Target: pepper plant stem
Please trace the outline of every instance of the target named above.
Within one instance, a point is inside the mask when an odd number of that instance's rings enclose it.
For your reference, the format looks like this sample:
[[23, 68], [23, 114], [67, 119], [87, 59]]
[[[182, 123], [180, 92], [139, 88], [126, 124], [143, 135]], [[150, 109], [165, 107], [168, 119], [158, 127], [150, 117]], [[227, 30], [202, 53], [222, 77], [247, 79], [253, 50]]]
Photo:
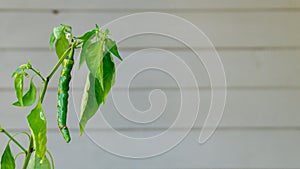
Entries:
[[30, 140], [29, 147], [28, 148], [28, 152], [27, 150], [26, 155], [22, 169], [27, 169], [27, 167], [29, 163], [31, 156], [34, 150], [33, 143], [33, 138], [31, 135]]
[[71, 49], [72, 48], [74, 48], [74, 44], [72, 44], [72, 46], [67, 49], [60, 58], [59, 60], [53, 68], [50, 73], [47, 77], [47, 79], [51, 79], [54, 74], [59, 67], [63, 61], [67, 56]]
[[44, 84], [41, 95], [40, 96], [40, 100], [42, 104], [48, 85], [49, 82], [52, 77], [59, 67], [63, 61], [67, 56], [71, 49], [71, 48], [75, 48], [74, 47], [73, 43], [72, 46], [67, 49], [63, 54], [59, 60], [53, 68], [50, 73], [47, 77], [44, 82]]
[[[46, 78], [41, 78], [44, 79], [44, 85], [42, 89], [41, 95], [40, 96], [40, 100], [42, 104], [48, 85], [48, 84], [50, 80], [59, 67], [63, 61], [65, 59], [72, 48], [74, 49], [76, 47], [74, 43], [63, 53], [63, 54], [59, 60], [53, 68], [50, 73]], [[27, 169], [28, 164], [30, 160], [32, 152], [34, 151], [33, 143], [33, 139], [31, 135], [30, 139], [30, 143], [27, 153], [26, 152], [26, 157], [23, 165], [23, 169]], [[36, 71], [36, 72], [38, 75], [40, 74]], [[40, 77], [42, 77], [41, 75]]]
[[[76, 49], [80, 43], [73, 42], [70, 47], [65, 51], [56, 64], [53, 68], [50, 73], [46, 78], [40, 74], [41, 73], [32, 67], [30, 69], [36, 74], [43, 80], [43, 86], [40, 98], [41, 103], [42, 103], [50, 80], [53, 76], [54, 74], [62, 63], [63, 61], [68, 55], [70, 51]], [[30, 136], [30, 141], [29, 146], [27, 151], [12, 135], [11, 135], [4, 129], [0, 126], [0, 132], [2, 132], [14, 142], [19, 148], [23, 150], [26, 155], [24, 163], [22, 169], [27, 169], [31, 156], [34, 151], [33, 135]], [[53, 164], [53, 160], [52, 158], [52, 162]]]

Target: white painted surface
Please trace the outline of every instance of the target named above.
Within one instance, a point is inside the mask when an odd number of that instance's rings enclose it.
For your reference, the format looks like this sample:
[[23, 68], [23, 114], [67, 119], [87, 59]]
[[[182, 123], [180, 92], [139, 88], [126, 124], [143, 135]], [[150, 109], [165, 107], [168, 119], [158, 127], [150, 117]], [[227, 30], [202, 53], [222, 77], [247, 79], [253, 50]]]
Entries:
[[[216, 46], [224, 66], [228, 85], [228, 93], [225, 111], [218, 130], [208, 142], [202, 145], [197, 144], [197, 140], [208, 110], [210, 98], [209, 81], [207, 73], [203, 66], [196, 56], [183, 45], [171, 39], [158, 36], [142, 36], [129, 39], [119, 44], [121, 53], [126, 59], [131, 53], [143, 48], [154, 47], [163, 48], [172, 52], [184, 60], [194, 73], [198, 83], [201, 96], [200, 112], [193, 130], [184, 141], [175, 148], [165, 154], [152, 158], [142, 160], [122, 158], [104, 151], [91, 142], [86, 136], [78, 137], [78, 122], [75, 110], [79, 110], [79, 103], [85, 78], [86, 69], [72, 74], [76, 77], [73, 84], [74, 90], [72, 94], [76, 106], [70, 105], [69, 120], [73, 141], [69, 144], [65, 144], [57, 130], [55, 117], [56, 113], [56, 96], [57, 74], [50, 84], [50, 89], [46, 95], [44, 108], [47, 116], [49, 130], [48, 134], [49, 142], [48, 147], [54, 155], [57, 168], [70, 168], [74, 169], [91, 168], [165, 169], [218, 168], [266, 168], [300, 168], [299, 134], [300, 124], [299, 106], [300, 94], [300, 82], [299, 78], [300, 70], [300, 33], [300, 0], [186, 0], [141, 1], [135, 0], [90, 1], [68, 0], [64, 1], [2, 0], [0, 4], [0, 59], [0, 124], [12, 132], [21, 131], [27, 128], [26, 115], [30, 109], [21, 109], [9, 106], [15, 99], [10, 76], [15, 68], [30, 59], [32, 64], [41, 69], [44, 74], [49, 71], [56, 61], [55, 53], [47, 51], [49, 34], [53, 26], [62, 23], [71, 24], [74, 28], [75, 34], [80, 34], [92, 28], [95, 23], [102, 25], [119, 17], [132, 13], [149, 11], [166, 12], [180, 16], [190, 21], [204, 31]], [[131, 123], [120, 116], [114, 107], [110, 98], [102, 111], [108, 122], [119, 131], [130, 136], [149, 136], [157, 134], [171, 125], [176, 117], [178, 110], [179, 98], [179, 91], [174, 80], [162, 72], [156, 71], [146, 71], [135, 78], [130, 89], [130, 97], [136, 108], [143, 110], [149, 108], [148, 95], [151, 90], [157, 88], [162, 88], [168, 99], [165, 113], [154, 123], [144, 125]], [[101, 124], [96, 124], [98, 116], [89, 124], [88, 131], [93, 133], [99, 138], [113, 134]], [[208, 49], [199, 42], [195, 47], [200, 54], [205, 55]], [[153, 52], [153, 59], [158, 62], [166, 62], [160, 58], [161, 53]], [[0, 134], [0, 147], [1, 153], [5, 146], [6, 138]], [[186, 124], [182, 124], [172, 132], [176, 135], [186, 128]], [[184, 90], [195, 91], [199, 90], [187, 85]], [[129, 151], [136, 150], [140, 147], [128, 147], [123, 148]], [[124, 92], [125, 87], [115, 88], [116, 92]], [[121, 29], [111, 33], [116, 36], [122, 33]], [[58, 9], [58, 14], [51, 13], [53, 9]], [[177, 68], [181, 65], [170, 65]], [[111, 140], [113, 144], [117, 140]]]
[[[300, 35], [297, 33], [300, 28], [300, 15], [298, 11], [261, 12], [210, 12], [206, 13], [196, 12], [170, 12], [170, 13], [181, 17], [191, 22], [200, 28], [211, 40], [216, 47], [288, 47], [299, 46], [300, 40]], [[44, 48], [48, 47], [49, 35], [53, 25], [57, 25], [63, 23], [73, 25], [75, 34], [81, 34], [85, 31], [93, 28], [95, 23], [102, 25], [120, 17], [134, 13], [134, 12], [119, 11], [115, 12], [103, 12], [99, 11], [94, 13], [82, 12], [77, 13], [67, 12], [56, 15], [49, 12], [29, 12], [19, 13], [9, 12], [1, 14], [0, 18], [3, 22], [0, 28], [0, 46], [3, 48], [18, 48], [22, 47], [39, 48]], [[124, 45], [120, 44], [121, 47], [181, 47], [183, 45], [176, 41], [161, 37], [157, 39], [149, 36], [144, 36], [139, 38], [127, 41]], [[198, 45], [192, 47], [203, 47], [203, 43], [194, 40], [190, 42]], [[118, 37], [122, 35], [122, 32], [113, 31], [113, 35]], [[169, 29], [183, 30], [182, 28], [174, 27], [171, 24]], [[154, 24], [160, 24], [164, 21], [156, 20]], [[187, 33], [190, 41], [194, 37]], [[20, 25], [22, 25], [22, 30], [29, 30], [25, 32], [20, 30]], [[36, 29], [40, 31], [28, 31]], [[8, 34], [5, 32], [12, 32], [12, 34]]]
[[[199, 135], [199, 130], [193, 130], [186, 139], [173, 149], [166, 153], [156, 157], [144, 159], [131, 159], [119, 157], [111, 154], [100, 148], [85, 136], [78, 138], [79, 133], [72, 130], [73, 136], [72, 144], [66, 144], [57, 131], [48, 134], [49, 140], [48, 147], [54, 155], [56, 163], [56, 168], [74, 168], [79, 169], [83, 168], [94, 169], [102, 168], [133, 169], [147, 169], [151, 168], [170, 169], [189, 168], [187, 169], [204, 168], [206, 169], [215, 168], [221, 169], [226, 168], [262, 168], [282, 168], [286, 169], [293, 168], [299, 168], [299, 158], [300, 152], [298, 145], [300, 140], [299, 135], [299, 130], [235, 130], [218, 130], [214, 136], [209, 141], [203, 145], [198, 144], [197, 139]], [[125, 131], [124, 133], [130, 135], [145, 133], [151, 133], [151, 131]], [[141, 147], [123, 147], [129, 151], [137, 150]], [[99, 137], [103, 137], [110, 133], [98, 131]], [[0, 143], [4, 143], [1, 136]], [[151, 149], [150, 146], [145, 148]], [[19, 150], [15, 148], [16, 152]], [[116, 141], [112, 140], [112, 143]]]
[[[300, 68], [298, 64], [300, 61], [300, 49], [286, 50], [269, 50], [220, 50], [218, 51], [224, 67], [226, 75], [228, 87], [233, 87], [237, 88], [241, 87], [254, 88], [264, 87], [266, 88], [271, 87], [292, 88], [299, 87], [300, 83], [300, 79], [294, 77], [300, 74]], [[41, 73], [46, 76], [47, 74], [55, 64], [57, 60], [55, 52], [43, 51], [17, 51], [5, 50], [0, 53], [2, 60], [0, 64], [0, 76], [8, 80], [1, 81], [0, 87], [4, 88], [8, 88], [13, 84], [13, 80], [10, 78], [13, 71], [21, 64], [26, 63], [29, 59], [36, 68], [40, 68]], [[137, 88], [157, 87], [170, 88], [177, 88], [176, 82], [167, 74], [157, 70], [149, 70], [143, 72], [134, 79], [132, 83], [132, 87]], [[191, 51], [187, 50], [167, 50], [179, 57], [192, 70], [200, 87], [209, 87], [210, 84], [206, 70], [198, 56]], [[85, 64], [79, 71], [73, 72], [73, 76], [75, 76], [73, 86], [77, 88], [82, 88], [84, 87], [87, 70]], [[157, 62], [167, 62], [167, 59], [164, 59], [160, 56], [168, 55], [163, 52], [151, 52], [153, 55], [153, 59], [157, 60]], [[136, 51], [131, 50], [121, 50], [121, 54], [125, 59]], [[58, 80], [58, 72], [49, 85], [52, 87], [56, 87]], [[197, 50], [201, 57], [205, 56], [208, 51]], [[144, 52], [136, 56], [149, 55], [149, 52]], [[124, 83], [119, 76], [117, 83], [122, 84]], [[181, 67], [184, 65], [173, 64], [172, 67]], [[128, 71], [132, 70], [132, 67], [127, 65]], [[116, 63], [121, 63], [116, 59], [115, 59]], [[76, 64], [76, 71], [78, 68], [78, 64]], [[79, 59], [79, 55], [75, 56]], [[38, 64], [42, 64], [42, 66], [38, 66]], [[184, 87], [192, 87], [188, 85]]]

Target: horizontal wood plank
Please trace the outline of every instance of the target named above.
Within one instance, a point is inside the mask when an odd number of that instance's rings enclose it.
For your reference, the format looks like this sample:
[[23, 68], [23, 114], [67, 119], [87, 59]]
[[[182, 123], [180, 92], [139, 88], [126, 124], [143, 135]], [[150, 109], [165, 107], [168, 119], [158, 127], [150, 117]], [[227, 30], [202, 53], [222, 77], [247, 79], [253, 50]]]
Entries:
[[[220, 126], [222, 128], [299, 128], [300, 121], [299, 108], [300, 90], [269, 90], [228, 90], [226, 105], [222, 120]], [[115, 105], [110, 94], [106, 103], [88, 125], [88, 128], [92, 130], [103, 129], [109, 129], [104, 123], [99, 123], [103, 118], [113, 127], [119, 130], [128, 129], [166, 129], [172, 125], [179, 116], [181, 100], [179, 90], [166, 89], [162, 91], [165, 93], [167, 102], [164, 109], [161, 110], [160, 116], [143, 116], [139, 119], [150, 119], [151, 121], [156, 117], [158, 119], [148, 123], [135, 123], [124, 118], [116, 107], [124, 107], [125, 101]], [[26, 119], [27, 114], [30, 112], [30, 108], [23, 109], [12, 106], [11, 103], [15, 101], [15, 95], [13, 91], [1, 91], [0, 94], [0, 124], [9, 129], [22, 129], [27, 128]], [[151, 107], [151, 103], [154, 109], [148, 113], [153, 113], [153, 111], [159, 109], [161, 105], [160, 99], [155, 99], [150, 103], [148, 99], [151, 89], [145, 90], [130, 90], [129, 94], [130, 100], [135, 108], [143, 112]], [[82, 91], [73, 91], [69, 100], [68, 123], [70, 128], [74, 129], [78, 129], [78, 117], [80, 114], [80, 108]], [[57, 129], [56, 114], [56, 104], [57, 90], [47, 92], [45, 99], [44, 109], [48, 120], [48, 127], [55, 130]], [[201, 128], [209, 110], [211, 96], [209, 90], [200, 90], [200, 107], [198, 117], [194, 126], [196, 128]], [[174, 128], [187, 128], [195, 119], [191, 114], [192, 108], [184, 108], [181, 113], [184, 113], [186, 117], [193, 120], [178, 123]], [[130, 113], [139, 113], [125, 108], [120, 111], [130, 111]], [[115, 94], [127, 92], [123, 90], [115, 90]], [[191, 92], [197, 92], [197, 90], [193, 90], [187, 89]], [[127, 113], [126, 117], [132, 118]]]
[[[300, 141], [300, 118], [299, 109], [300, 91], [299, 68], [300, 58], [300, 0], [154, 0], [150, 1], [130, 0], [112, 0], [108, 2], [93, 0], [82, 1], [76, 0], [46, 0], [42, 1], [28, 0], [0, 0], [0, 78], [0, 125], [12, 132], [28, 130], [26, 117], [31, 108], [16, 108], [10, 104], [16, 100], [11, 75], [18, 65], [25, 63], [30, 59], [32, 64], [45, 75], [57, 61], [54, 52], [47, 51], [49, 35], [53, 27], [61, 23], [69, 24], [74, 27], [74, 34], [79, 35], [92, 28], [96, 22], [102, 26], [120, 17], [138, 12], [166, 12], [184, 18], [197, 26], [207, 35], [218, 50], [225, 70], [228, 86], [226, 106], [219, 128], [205, 144], [199, 144], [197, 141], [208, 113], [211, 97], [210, 93], [209, 72], [193, 52], [181, 42], [171, 37], [149, 34], [130, 37], [118, 43], [121, 54], [125, 59], [124, 64], [125, 70], [121, 77], [117, 75], [117, 84], [113, 91], [117, 94], [126, 94], [128, 88], [125, 84], [127, 74], [133, 70], [135, 65], [144, 64], [142, 60], [128, 64], [131, 54], [143, 48], [161, 48], [172, 52], [181, 59], [193, 72], [199, 86], [197, 89], [189, 83], [184, 85], [182, 91], [193, 93], [200, 92], [200, 112], [190, 133], [178, 146], [163, 154], [152, 158], [140, 159], [123, 158], [109, 153], [98, 146], [86, 135], [79, 137], [78, 120], [81, 98], [87, 68], [83, 67], [81, 71], [73, 71], [73, 79], [71, 96], [69, 100], [68, 125], [71, 130], [72, 140], [71, 144], [66, 144], [57, 128], [56, 115], [56, 103], [58, 72], [50, 83], [43, 107], [48, 121], [48, 147], [53, 154], [56, 165], [55, 168], [92, 169], [100, 168], [127, 169], [229, 169], [276, 169], [280, 168], [291, 169], [300, 168], [300, 150], [298, 145]], [[176, 136], [188, 129], [190, 120], [180, 123], [172, 130], [168, 130], [178, 116], [181, 100], [176, 80], [185, 81], [187, 78], [175, 79], [163, 71], [155, 70], [147, 70], [140, 73], [132, 80], [128, 96], [137, 110], [143, 111], [161, 105], [163, 96], [156, 98], [149, 95], [153, 89], [161, 89], [165, 94], [167, 101], [165, 109], [157, 119], [150, 123], [135, 123], [123, 117], [115, 107], [127, 105], [126, 101], [115, 105], [110, 94], [106, 103], [87, 126], [87, 134], [93, 136], [92, 140], [103, 140], [113, 135], [111, 131], [99, 118], [103, 117], [117, 131], [127, 136], [141, 138], [152, 137], [166, 131], [172, 134], [160, 145], [170, 145]], [[176, 31], [181, 35], [186, 35], [187, 40], [200, 55], [206, 57], [210, 48], [206, 43], [194, 38], [195, 34], [190, 33], [183, 23], [180, 27], [168, 22], [164, 29], [171, 32]], [[147, 19], [145, 23], [138, 22], [141, 27], [132, 24], [110, 29], [113, 37], [119, 39], [130, 32], [136, 32], [140, 29], [146, 30], [151, 25], [162, 25], [167, 22], [160, 19]], [[166, 57], [167, 54], [157, 50], [136, 52], [135, 56], [141, 57], [148, 56], [153, 63], [167, 63], [169, 68], [178, 68], [179, 72], [184, 71], [181, 64], [168, 64], [173, 57]], [[128, 152], [151, 152], [156, 147], [146, 146], [129, 146], [119, 140], [111, 139], [109, 143], [120, 145], [121, 149]], [[0, 132], [0, 153], [3, 152], [8, 139]], [[191, 108], [183, 110], [185, 117], [190, 116]], [[17, 168], [21, 168], [22, 158], [17, 159]], [[11, 143], [13, 152], [18, 153], [19, 149]], [[16, 136], [25, 143], [25, 136]], [[186, 101], [196, 103], [196, 99], [190, 98]], [[35, 78], [36, 85], [41, 82]], [[116, 61], [117, 65], [121, 65], [120, 61]], [[218, 91], [223, 90], [220, 85]], [[132, 112], [125, 109], [125, 113]]]
[[[247, 50], [243, 51], [218, 51], [223, 64], [227, 81], [228, 88], [241, 88], [239, 87], [254, 88], [260, 87], [298, 88], [300, 85], [300, 79], [296, 77], [300, 74], [300, 69], [298, 65], [300, 61], [300, 50]], [[146, 63], [143, 61], [126, 62], [126, 60], [132, 57], [136, 58], [143, 57], [151, 58], [154, 67], [160, 63], [168, 63], [168, 59], [176, 59], [175, 55], [185, 63], [180, 64], [172, 63], [165, 67], [170, 68], [178, 68], [183, 69], [186, 64], [191, 70], [197, 81], [199, 87], [210, 87], [208, 72], [216, 69], [206, 70], [201, 61], [192, 51], [184, 50], [166, 50], [172, 52], [175, 56], [171, 55], [166, 51], [154, 50], [141, 51], [133, 53], [137, 51], [120, 50], [121, 54], [125, 59], [121, 76], [117, 75], [116, 84], [121, 87], [126, 88], [126, 82], [130, 77], [128, 72], [132, 71], [135, 64], [140, 65]], [[2, 77], [0, 85], [2, 89], [13, 89], [13, 80], [10, 76], [18, 66], [25, 63], [29, 60], [35, 68], [40, 69], [41, 73], [46, 76], [46, 75], [56, 63], [57, 59], [54, 52], [24, 50], [26, 51], [1, 51], [0, 56], [1, 60], [0, 65], [0, 77]], [[131, 88], [178, 88], [176, 80], [180, 81], [185, 79], [180, 79], [172, 78], [171, 72], [167, 73], [156, 69], [149, 69], [139, 73], [131, 83]], [[78, 72], [78, 63], [73, 70], [73, 87], [82, 90], [84, 86], [87, 72], [86, 66], [83, 66]], [[59, 72], [57, 72], [49, 85], [52, 88], [56, 88], [57, 86]], [[197, 50], [201, 58], [206, 57], [207, 51]], [[181, 87], [193, 87], [192, 82]], [[36, 84], [40, 83], [39, 79], [35, 77]], [[116, 62], [119, 66], [120, 63], [116, 58]], [[76, 56], [77, 61], [79, 57], [78, 53]], [[183, 75], [179, 73], [179, 78]]]
[[188, 0], [184, 1], [178, 0], [156, 0], [150, 1], [128, 0], [111, 0], [110, 3], [105, 3], [104, 1], [90, 0], [85, 1], [73, 0], [66, 0], [62, 2], [58, 0], [51, 0], [39, 1], [29, 0], [25, 2], [21, 0], [2, 0], [0, 3], [0, 9], [27, 9], [32, 10], [36, 9], [40, 10], [47, 9], [86, 9], [90, 10], [93, 9], [97, 9], [101, 10], [108, 9], [110, 10], [115, 9], [123, 10], [130, 9], [153, 9], [151, 10], [160, 9], [175, 9], [177, 10], [184, 9], [245, 9], [253, 8], [254, 9], [265, 9], [263, 8], [272, 9], [277, 8], [281, 9], [288, 8], [300, 8], [300, 3], [296, 0], [253, 0], [243, 0], [242, 2], [238, 0], [226, 0], [222, 1], [218, 0]]
[[[198, 144], [197, 139], [199, 135], [199, 130], [193, 130], [184, 141], [171, 150], [159, 156], [143, 159], [132, 159], [119, 157], [111, 154], [105, 151], [92, 142], [86, 135], [80, 138], [75, 136], [70, 144], [66, 144], [58, 132], [52, 132], [48, 133], [48, 146], [54, 157], [56, 168], [67, 168], [80, 169], [84, 168], [93, 169], [105, 168], [122, 169], [150, 169], [179, 169], [189, 169], [193, 168], [202, 169], [220, 169], [231, 168], [244, 169], [248, 168], [255, 169], [276, 169], [280, 168], [291, 169], [300, 167], [299, 157], [300, 151], [296, 146], [300, 140], [300, 135], [299, 130], [241, 130], [218, 130], [212, 138], [204, 144]], [[123, 146], [124, 150], [131, 151], [149, 151], [156, 147], [145, 147], [131, 146], [129, 147]], [[111, 133], [98, 131], [90, 134], [94, 134], [94, 139], [104, 138], [104, 136], [108, 137]], [[0, 149], [2, 153], [5, 138], [4, 135], [0, 135]], [[124, 134], [135, 135], [132, 133], [150, 133], [153, 131], [129, 131]], [[111, 144], [123, 144], [115, 140], [111, 140]], [[173, 143], [171, 139], [166, 141], [167, 145]], [[19, 158], [18, 165], [21, 165], [21, 158]], [[178, 134], [178, 130], [170, 134]], [[77, 131], [74, 135], [80, 135]], [[14, 150], [18, 150], [16, 147]]]
[[[297, 33], [300, 28], [300, 12], [266, 12], [244, 13], [236, 13], [232, 12], [226, 13], [201, 13], [197, 12], [187, 13], [171, 13], [188, 20], [204, 32], [216, 47], [299, 47], [300, 41], [300, 35]], [[104, 25], [118, 18], [132, 13], [132, 12], [104, 13], [92, 13], [92, 14], [81, 12], [83, 13], [65, 13], [58, 15], [54, 15], [50, 13], [4, 13], [0, 15], [1, 26], [0, 29], [0, 48], [47, 48], [50, 34], [53, 27], [62, 23], [74, 26], [74, 35], [79, 35], [88, 30], [92, 29], [96, 23]], [[122, 29], [116, 26], [110, 28], [113, 35], [116, 39], [120, 40], [128, 36], [133, 32], [140, 32], [140, 30], [150, 32], [154, 30], [150, 25], [160, 25], [163, 27], [156, 31], [165, 32], [177, 32], [179, 40], [183, 40], [182, 37], [185, 36], [185, 42], [189, 43], [192, 47], [205, 48], [209, 47], [206, 40], [202, 40], [195, 35], [188, 32], [185, 33], [181, 30], [187, 30], [187, 23], [176, 25], [180, 20], [172, 25], [167, 25], [162, 16], [154, 20], [150, 18], [146, 23], [142, 24], [138, 20], [135, 24], [124, 25]], [[124, 42], [120, 43], [120, 47], [177, 47], [186, 48], [186, 46], [179, 41], [173, 39], [175, 35], [170, 37], [155, 35], [143, 35], [127, 38]]]

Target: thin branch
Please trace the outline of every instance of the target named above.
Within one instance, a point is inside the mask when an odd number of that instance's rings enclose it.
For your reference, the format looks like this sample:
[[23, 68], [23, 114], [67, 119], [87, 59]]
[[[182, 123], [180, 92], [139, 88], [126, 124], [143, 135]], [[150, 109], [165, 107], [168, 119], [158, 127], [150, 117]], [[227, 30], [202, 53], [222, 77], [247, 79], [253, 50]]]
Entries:
[[48, 86], [48, 84], [50, 80], [59, 67], [63, 61], [67, 56], [71, 49], [75, 47], [74, 46], [72, 43], [72, 46], [67, 49], [63, 54], [59, 60], [51, 71], [49, 75], [47, 77], [44, 82], [44, 84], [41, 95], [40, 94], [40, 99], [42, 103]]
[[46, 78], [41, 75], [39, 71], [38, 71], [32, 67], [29, 69], [31, 70], [41, 78], [41, 80], [45, 82], [46, 80]]
[[54, 67], [51, 71], [49, 75], [48, 74], [47, 79], [51, 79], [54, 74], [63, 61], [67, 56], [70, 51], [74, 46], [72, 43], [72, 46], [67, 49], [60, 58], [56, 65]]
[[14, 138], [14, 137], [8, 133], [5, 129], [2, 129], [2, 131], [6, 136], [10, 138], [11, 142], [12, 141], [21, 149], [26, 153], [28, 151], [15, 139]]

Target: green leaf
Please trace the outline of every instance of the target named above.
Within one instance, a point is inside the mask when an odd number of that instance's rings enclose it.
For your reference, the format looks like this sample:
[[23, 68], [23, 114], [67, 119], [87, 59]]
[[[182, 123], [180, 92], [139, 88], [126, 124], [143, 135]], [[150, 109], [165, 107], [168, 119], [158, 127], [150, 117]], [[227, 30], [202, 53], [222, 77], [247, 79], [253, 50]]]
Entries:
[[1, 125], [0, 127], [0, 132], [3, 132], [4, 130]]
[[62, 24], [60, 25], [64, 26], [64, 29], [66, 33], [70, 33], [71, 35], [72, 31], [72, 27], [68, 25]]
[[104, 33], [106, 35], [108, 35], [110, 33], [109, 29], [106, 29]]
[[90, 31], [84, 34], [84, 35], [79, 38], [84, 41], [82, 45], [82, 49], [80, 54], [79, 69], [85, 61], [86, 60], [86, 56], [89, 51], [88, 51], [86, 46], [89, 46], [91, 43], [92, 38], [96, 37], [95, 36], [95, 30], [91, 30], [93, 31]]
[[97, 78], [99, 80], [101, 88], [104, 89], [104, 85], [103, 74], [103, 60], [101, 60], [100, 63], [99, 67], [99, 71], [97, 75], [98, 75]]
[[[30, 87], [28, 91], [26, 93], [22, 98], [23, 102], [23, 106], [31, 106], [33, 103], [34, 105], [34, 103], [36, 99], [36, 87], [33, 82], [33, 78], [32, 76], [30, 83]], [[13, 105], [17, 106], [21, 106], [20, 102], [18, 101], [16, 102], [14, 102]]]
[[29, 60], [27, 64], [23, 64], [18, 67], [24, 71], [30, 69], [31, 67], [30, 61]]
[[19, 103], [20, 103], [20, 104], [22, 108], [24, 104], [23, 103], [23, 85], [24, 73], [20, 73], [22, 74], [16, 74], [15, 77], [14, 84], [16, 95], [17, 98]]
[[99, 32], [99, 27], [96, 23], [95, 27], [97, 28], [95, 28], [97, 32], [98, 30]]
[[115, 81], [115, 65], [111, 56], [108, 52], [103, 59], [103, 64], [104, 76], [103, 74], [104, 90], [100, 85], [100, 83], [98, 79], [94, 77], [90, 72], [89, 74], [86, 83], [83, 96], [82, 99], [81, 108], [80, 127], [80, 131], [81, 135], [82, 135], [85, 129], [87, 123], [95, 114], [99, 108], [99, 107], [101, 103], [105, 103], [106, 97], [108, 94]]
[[27, 117], [28, 122], [32, 135], [33, 135], [34, 145], [35, 150], [38, 157], [43, 159], [45, 157], [46, 149], [47, 138], [46, 133], [47, 132], [46, 121], [45, 117], [40, 100], [39, 100], [37, 105], [31, 112]]
[[27, 73], [25, 73], [25, 70], [27, 70], [31, 68], [32, 67], [30, 63], [30, 62], [29, 60], [27, 64], [23, 64], [18, 67], [13, 73], [11, 77], [16, 77], [18, 73], [19, 74], [27, 75]]
[[117, 46], [115, 41], [111, 40], [110, 38], [106, 38], [105, 42], [106, 40], [106, 49], [114, 55], [119, 59], [122, 61], [122, 59], [120, 55], [119, 54]]
[[72, 34], [72, 27], [68, 25], [66, 25], [62, 24], [58, 26], [53, 29], [53, 34], [55, 38], [55, 39], [59, 39], [63, 36], [65, 36], [61, 33], [68, 33]]
[[86, 125], [89, 119], [93, 117], [97, 111], [102, 101], [103, 95], [102, 97], [102, 92], [99, 81], [90, 73], [89, 73], [87, 77], [81, 104], [80, 126], [80, 135], [82, 135], [84, 131]]
[[10, 148], [9, 144], [7, 144], [7, 145], [1, 159], [1, 169], [15, 169], [15, 160]]
[[78, 38], [79, 39], [84, 40], [82, 41], [87, 41], [91, 39], [92, 36], [94, 36], [96, 31], [94, 30], [93, 30], [86, 32], [86, 33]]
[[69, 47], [69, 42], [66, 36], [66, 33], [71, 34], [72, 37], [72, 27], [70, 26], [61, 24], [61, 25], [58, 26], [54, 28], [52, 33], [50, 37], [50, 43], [49, 41], [50, 46], [50, 50], [51, 50], [54, 43], [55, 43], [56, 53], [59, 58], [60, 58]]
[[63, 33], [65, 29], [65, 26], [61, 24], [61, 25], [58, 26], [53, 29], [53, 34], [55, 38], [56, 39], [60, 39], [62, 35], [61, 36], [62, 31]]
[[87, 52], [86, 53], [86, 61], [88, 68], [92, 75], [98, 79], [103, 90], [103, 62], [102, 64], [103, 56], [103, 44], [101, 41], [97, 41], [97, 42], [89, 44], [86, 47]]
[[103, 77], [104, 85], [104, 90], [103, 99], [102, 99], [105, 104], [106, 97], [111, 89], [115, 82], [115, 65], [113, 59], [110, 54], [111, 53], [107, 53], [104, 58], [103, 61], [104, 68], [103, 66], [104, 73]]
[[53, 32], [52, 32], [50, 36], [49, 45], [49, 49], [52, 50], [53, 46], [54, 43], [56, 39]]
[[61, 37], [58, 39], [57, 40], [55, 44], [56, 53], [59, 59], [60, 58], [61, 58], [64, 53], [69, 47], [69, 42], [67, 38], [66, 39], [66, 35], [63, 31], [61, 34]]
[[28, 165], [29, 169], [51, 169], [51, 166], [49, 161], [47, 157], [46, 157], [43, 159], [39, 157], [35, 154], [30, 160]]
[[14, 73], [10, 76], [12, 77], [16, 77], [17, 74], [21, 74], [19, 73], [23, 71], [23, 69], [19, 67], [13, 72]]

